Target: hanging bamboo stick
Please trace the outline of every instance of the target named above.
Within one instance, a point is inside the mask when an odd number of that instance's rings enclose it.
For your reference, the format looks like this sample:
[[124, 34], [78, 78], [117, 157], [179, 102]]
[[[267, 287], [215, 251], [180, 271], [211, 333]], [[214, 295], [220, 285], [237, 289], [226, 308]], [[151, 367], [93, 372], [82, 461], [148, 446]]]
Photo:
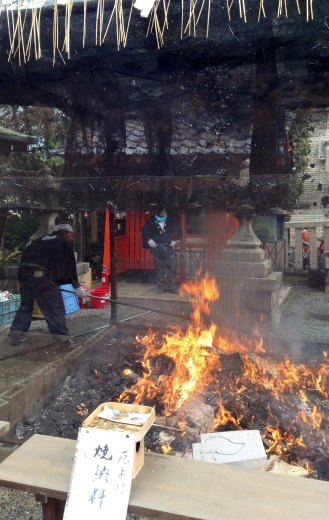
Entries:
[[206, 0], [203, 0], [202, 3], [201, 7], [199, 11], [199, 13], [196, 19], [196, 26], [198, 25], [200, 17], [202, 13], [204, 7], [205, 1]]
[[40, 59], [42, 56], [41, 39], [41, 13], [42, 11], [40, 7], [38, 14], [37, 30], [38, 38], [38, 55]]
[[229, 21], [231, 21], [231, 10], [233, 5], [233, 1], [235, 0], [231, 0], [231, 2], [228, 0], [227, 1], [227, 10]]
[[119, 28], [120, 30], [119, 23], [119, 16], [118, 7], [118, 3], [116, 2], [115, 18], [116, 20], [116, 32], [117, 46], [118, 50], [120, 46], [120, 35]]
[[40, 59], [42, 55], [41, 49], [40, 32], [41, 8], [37, 6], [38, 0], [33, 0], [32, 4], [31, 17], [31, 26], [27, 44], [26, 49], [26, 58], [27, 62], [31, 57], [32, 47], [33, 45], [34, 49], [35, 59]]
[[306, 9], [307, 11], [306, 18], [308, 22], [310, 18], [313, 19], [313, 0], [306, 0]]
[[97, 8], [96, 21], [96, 45], [101, 45], [102, 43], [102, 31], [104, 16], [104, 0], [98, 0]]
[[113, 8], [107, 25], [106, 29], [104, 33], [103, 42], [106, 36], [112, 21], [115, 11], [116, 7], [116, 2]]
[[240, 0], [241, 6], [242, 17], [245, 23], [247, 22], [246, 13], [246, 9], [245, 0]]
[[287, 0], [279, 0], [278, 4], [278, 8], [277, 15], [278, 17], [282, 15], [283, 9], [283, 5], [284, 7], [286, 19], [288, 17], [287, 2]]
[[170, 0], [168, 0], [168, 2], [166, 5], [166, 0], [163, 0], [164, 19], [161, 31], [161, 40], [164, 44], [164, 31], [169, 28], [168, 14], [169, 12]]
[[206, 36], [208, 39], [210, 25], [210, 21], [211, 5], [211, 1], [213, 0], [208, 0], [208, 6], [207, 23]]
[[301, 10], [300, 12], [300, 7], [299, 0], [296, 0], [297, 9], [299, 14], [300, 14]]
[[70, 52], [71, 54], [70, 45], [70, 38], [71, 18], [73, 6], [73, 0], [67, 0], [67, 2], [65, 10], [65, 36], [62, 49], [63, 50], [67, 53], [68, 59], [70, 59]]
[[17, 40], [16, 49], [13, 49], [13, 55], [14, 57], [18, 54], [19, 65], [21, 65], [21, 61], [23, 58], [24, 63], [26, 62], [25, 57], [24, 31], [24, 29], [27, 13], [27, 8], [25, 8], [25, 14], [23, 22], [22, 19], [22, 4], [21, 0], [19, 0], [17, 7], [17, 16], [16, 20], [15, 29]]
[[[17, 57], [19, 64], [28, 61], [34, 53], [35, 59], [40, 59], [42, 55], [41, 37], [42, 31], [41, 25], [42, 21], [41, 16], [42, 9], [38, 4], [37, 0], [28, 0], [29, 12], [23, 4], [23, 0], [18, 0], [16, 13], [13, 8], [14, 4], [4, 4], [4, 0], [0, 0], [0, 17], [2, 10], [6, 11], [9, 43], [8, 60]], [[128, 18], [125, 18], [125, 11], [123, 7], [123, 0], [115, 0], [108, 22], [104, 31], [105, 22], [106, 6], [105, 0], [97, 0], [96, 31], [96, 45], [102, 45], [107, 37], [112, 22], [115, 23], [115, 27], [118, 50], [126, 46], [132, 18], [133, 8], [135, 0], [131, 0]], [[190, 0], [186, 7], [186, 0], [181, 0], [181, 39], [186, 33], [195, 37], [203, 15], [207, 8], [206, 21], [206, 37], [209, 37], [212, 5], [212, 0]], [[147, 31], [147, 35], [154, 32], [158, 48], [164, 45], [164, 38], [165, 30], [169, 28], [169, 17], [171, 0], [156, 0], [152, 7]], [[74, 0], [67, 0], [65, 8], [65, 32], [62, 50], [66, 52], [69, 59], [71, 54], [71, 24]], [[53, 64], [55, 64], [57, 51], [65, 64], [64, 59], [59, 49], [59, 31], [58, 0], [54, 0], [53, 41]], [[247, 0], [226, 0], [227, 19], [231, 22], [232, 12], [235, 7], [239, 10], [239, 15], [246, 23], [247, 19]], [[82, 42], [84, 48], [86, 44], [88, 26], [87, 9], [87, 0], [83, 0], [83, 29]], [[284, 16], [288, 19], [288, 0], [277, 0], [277, 16]], [[305, 0], [305, 17], [307, 21], [312, 20], [314, 16], [313, 5], [313, 0]], [[258, 20], [266, 17], [265, 0], [259, 0], [258, 13]], [[301, 15], [300, 0], [296, 0], [297, 12]], [[26, 35], [26, 23], [30, 18], [31, 14], [31, 25]]]
[[56, 53], [58, 49], [58, 7], [57, 0], [54, 0], [54, 6], [53, 25], [53, 65], [55, 64], [56, 58]]
[[124, 17], [123, 0], [116, 0], [106, 28], [103, 36], [100, 43], [101, 44], [103, 43], [106, 37], [114, 17], [115, 16], [116, 31], [117, 47], [119, 51], [121, 44], [125, 46], [127, 42], [128, 34], [131, 18], [134, 0], [132, 0], [127, 25], [127, 27], [125, 27]]
[[260, 18], [262, 12], [264, 19], [266, 16], [264, 4], [264, 0], [260, 0], [258, 15], [258, 20], [259, 22]]
[[83, 49], [85, 46], [86, 36], [86, 32], [87, 14], [87, 0], [84, 0], [84, 11], [83, 28]]
[[162, 32], [160, 24], [157, 13], [158, 5], [159, 7], [160, 0], [156, 0], [152, 8], [147, 33], [147, 37], [153, 30], [157, 41], [157, 45], [159, 49], [163, 44], [162, 33]]
[[131, 19], [132, 14], [133, 10], [133, 1], [131, 4], [127, 26], [125, 35], [125, 39], [123, 43], [124, 48], [125, 47], [127, 43], [127, 41], [129, 30]]
[[169, 26], [168, 17], [170, 5], [170, 1], [172, 0], [168, 0], [168, 2], [166, 5], [166, 0], [163, 0], [164, 18], [163, 28], [162, 35], [164, 31], [164, 28], [167, 28], [167, 30]]
[[[25, 15], [23, 23], [21, 13], [22, 5], [21, 0], [19, 0], [18, 5], [16, 22], [15, 17], [13, 10], [10, 10], [11, 14], [12, 33], [9, 28], [10, 40], [10, 45], [9, 58], [14, 57], [18, 54], [19, 65], [21, 65], [22, 56], [25, 63], [25, 54], [24, 35], [24, 31], [23, 31], [25, 23], [27, 10], [25, 8]], [[8, 18], [8, 9], [7, 11], [7, 20]]]
[[189, 16], [187, 22], [185, 26], [184, 32], [185, 34], [188, 30], [189, 37], [191, 35], [192, 19], [194, 20], [194, 11], [195, 7], [194, 0], [190, 0]]
[[[11, 29], [9, 13], [8, 6], [6, 8], [7, 23], [8, 31], [8, 35], [10, 46], [11, 44], [12, 38]], [[9, 54], [8, 61], [10, 60], [10, 52]]]

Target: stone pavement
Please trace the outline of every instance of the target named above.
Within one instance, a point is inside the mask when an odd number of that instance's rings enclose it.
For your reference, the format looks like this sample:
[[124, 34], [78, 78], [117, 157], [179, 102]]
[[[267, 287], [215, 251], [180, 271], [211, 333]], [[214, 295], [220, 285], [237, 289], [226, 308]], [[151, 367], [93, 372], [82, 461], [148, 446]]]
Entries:
[[118, 295], [119, 299], [125, 298], [134, 299], [134, 298], [160, 301], [158, 300], [177, 301], [181, 301], [188, 302], [189, 300], [188, 294], [183, 296], [166, 293], [158, 294], [156, 285], [148, 283], [134, 282], [130, 282], [123, 280], [118, 283]]
[[[278, 345], [278, 351], [289, 354], [309, 350], [316, 355], [329, 347], [329, 294], [314, 288], [307, 287], [307, 278], [288, 277], [285, 281], [285, 285], [292, 288], [281, 306], [281, 322], [275, 336]], [[188, 295], [181, 296], [168, 293], [158, 294], [156, 286], [152, 284], [124, 281], [120, 281], [117, 288], [118, 298], [124, 305], [117, 304], [117, 321], [126, 321], [131, 323], [167, 326], [178, 323], [182, 325], [188, 321], [179, 321], [179, 316], [189, 317], [191, 309]], [[67, 316], [68, 324], [71, 336], [77, 338], [80, 343], [87, 332], [104, 328], [109, 324], [111, 315], [111, 305], [101, 309], [82, 309]], [[44, 320], [34, 320], [30, 330], [34, 337], [39, 333], [46, 346], [51, 343]], [[0, 360], [8, 352], [8, 343], [6, 339], [9, 326], [5, 326], [0, 328]]]
[[[172, 324], [178, 321], [178, 316], [182, 313], [187, 316], [191, 315], [188, 295], [181, 296], [169, 293], [157, 294], [157, 288], [154, 284], [142, 283], [133, 283], [122, 281], [118, 285], [118, 301], [124, 305], [117, 304], [117, 320], [140, 324], [148, 323], [152, 325], [165, 325]], [[111, 318], [111, 304], [103, 308], [93, 309], [89, 305], [87, 309], [81, 309], [66, 316], [71, 338], [80, 343], [84, 341], [85, 335], [89, 331], [97, 332], [100, 328], [105, 328], [109, 325]], [[51, 346], [53, 342], [50, 336], [44, 319], [33, 319], [29, 333], [30, 338], [26, 343], [14, 348], [9, 343], [7, 339], [10, 324], [0, 327], [0, 361], [10, 355], [16, 355], [20, 352], [24, 352], [33, 345], [38, 348]]]

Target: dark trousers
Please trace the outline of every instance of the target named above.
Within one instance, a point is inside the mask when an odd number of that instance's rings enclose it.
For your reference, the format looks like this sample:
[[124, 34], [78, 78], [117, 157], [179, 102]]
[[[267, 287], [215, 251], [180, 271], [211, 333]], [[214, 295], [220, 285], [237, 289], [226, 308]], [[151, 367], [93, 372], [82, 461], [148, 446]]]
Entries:
[[69, 333], [66, 323], [65, 314], [65, 308], [61, 292], [58, 286], [47, 280], [44, 276], [39, 278], [32, 276], [20, 283], [21, 304], [16, 312], [15, 316], [10, 328], [10, 332], [18, 332], [23, 333], [28, 332], [31, 324], [34, 304], [35, 299], [47, 323], [48, 327], [50, 333], [56, 335], [68, 335]]
[[174, 254], [164, 259], [160, 259], [154, 256], [154, 268], [155, 272], [156, 282], [159, 288], [172, 288], [175, 286], [176, 276], [176, 258]]

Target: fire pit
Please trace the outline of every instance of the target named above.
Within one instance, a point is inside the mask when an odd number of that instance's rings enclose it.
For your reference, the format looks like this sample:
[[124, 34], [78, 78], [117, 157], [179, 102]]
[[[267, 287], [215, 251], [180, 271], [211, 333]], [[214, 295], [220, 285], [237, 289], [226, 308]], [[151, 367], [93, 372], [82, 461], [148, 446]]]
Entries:
[[202, 433], [236, 430], [259, 430], [268, 456], [273, 454], [291, 464], [297, 464], [307, 469], [312, 477], [329, 480], [328, 420], [329, 366], [326, 352], [317, 365], [295, 364], [288, 358], [277, 360], [266, 353], [266, 346], [255, 333], [253, 339], [223, 335], [214, 324], [207, 322], [210, 302], [219, 296], [213, 279], [207, 277], [195, 284], [186, 284], [182, 289], [190, 294], [193, 307], [192, 321], [187, 329], [173, 328], [166, 331], [125, 326], [118, 327], [116, 335], [105, 334], [102, 346], [95, 355], [81, 366], [78, 374], [67, 378], [63, 386], [57, 389], [46, 407], [38, 414], [17, 426], [16, 435], [22, 439], [34, 433], [75, 438], [82, 421], [102, 402], [113, 401], [155, 407], [157, 420], [145, 437], [145, 449], [158, 452], [177, 452], [184, 456], [189, 456], [192, 444], [198, 442]]

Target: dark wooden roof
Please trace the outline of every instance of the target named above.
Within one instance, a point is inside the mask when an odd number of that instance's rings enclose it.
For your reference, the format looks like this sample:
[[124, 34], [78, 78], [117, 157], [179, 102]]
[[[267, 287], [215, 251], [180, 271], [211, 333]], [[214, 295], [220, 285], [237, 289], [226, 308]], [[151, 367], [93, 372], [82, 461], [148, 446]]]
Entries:
[[32, 144], [37, 142], [39, 138], [25, 134], [0, 126], [0, 139], [3, 140], [14, 142], [20, 142], [28, 144]]

